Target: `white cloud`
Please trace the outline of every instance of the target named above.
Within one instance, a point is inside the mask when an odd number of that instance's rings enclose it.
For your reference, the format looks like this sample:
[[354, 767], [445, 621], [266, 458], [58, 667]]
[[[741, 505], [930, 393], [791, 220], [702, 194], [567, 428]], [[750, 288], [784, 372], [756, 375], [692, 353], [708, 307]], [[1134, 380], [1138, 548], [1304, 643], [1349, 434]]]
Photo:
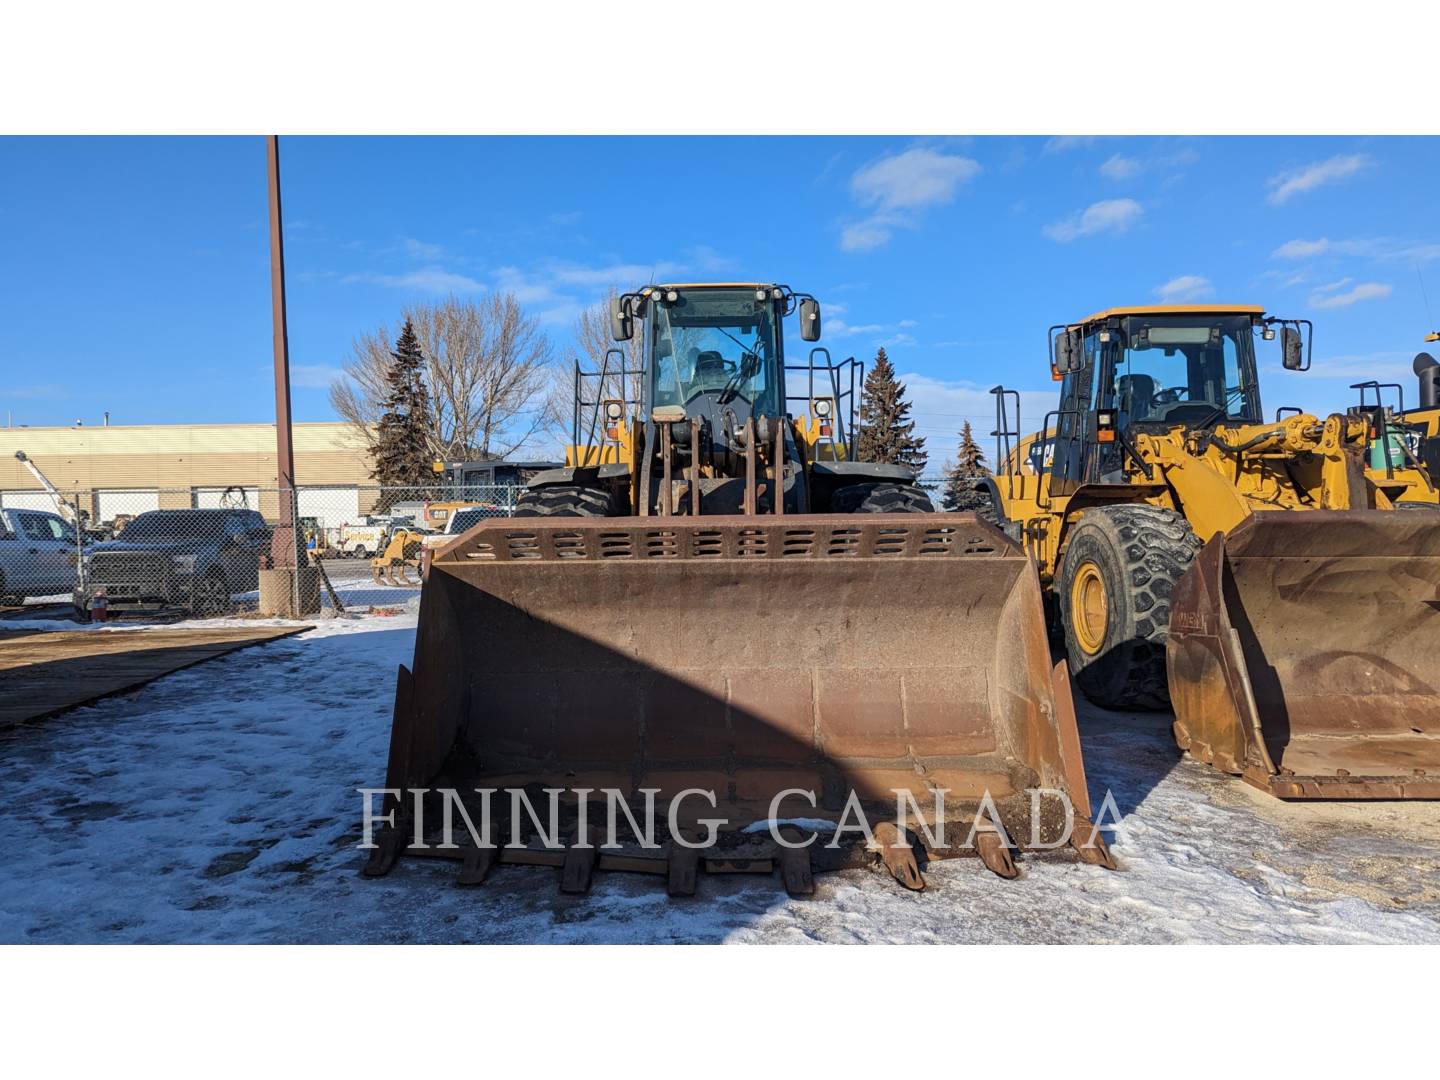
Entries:
[[439, 267], [431, 266], [397, 275], [383, 275], [369, 274], [349, 275], [342, 279], [342, 283], [369, 283], [408, 291], [438, 294], [455, 293], [475, 293], [485, 291], [487, 285], [467, 276], [451, 272]]
[[[1413, 351], [1390, 350], [1361, 354], [1345, 354], [1316, 359], [1307, 378], [1370, 379], [1407, 383], [1413, 378], [1412, 365]], [[1276, 363], [1273, 370], [1284, 371]]]
[[1354, 279], [1348, 276], [1335, 281], [1317, 286], [1313, 291], [1319, 293], [1332, 292], [1342, 288], [1350, 283]]
[[899, 154], [883, 158], [859, 169], [851, 179], [851, 192], [860, 205], [875, 206], [881, 211], [915, 209], [950, 202], [960, 186], [982, 171], [979, 163], [963, 156], [946, 154], [925, 147], [916, 147]]
[[291, 382], [294, 386], [312, 388], [327, 388], [336, 381], [344, 377], [343, 368], [320, 364], [312, 365], [300, 364], [290, 366]]
[[1337, 156], [1278, 174], [1267, 181], [1271, 190], [1266, 200], [1272, 204], [1277, 205], [1285, 203], [1294, 195], [1308, 192], [1324, 185], [1345, 180], [1373, 164], [1372, 159], [1363, 154], [1337, 155]]
[[1061, 221], [1045, 226], [1042, 231], [1046, 237], [1061, 243], [1070, 242], [1078, 238], [1108, 231], [1124, 232], [1144, 213], [1141, 204], [1129, 198], [1099, 201]]
[[1333, 289], [1343, 286], [1349, 279], [1312, 292], [1309, 302], [1311, 307], [1319, 309], [1330, 309], [1346, 307], [1365, 300], [1383, 299], [1391, 294], [1392, 286], [1384, 283], [1368, 282], [1358, 284], [1346, 292], [1325, 291], [1325, 288]]
[[1412, 241], [1381, 237], [1377, 238], [1356, 238], [1332, 241], [1327, 238], [1312, 240], [1294, 240], [1286, 242], [1272, 252], [1271, 258], [1299, 259], [1325, 255], [1367, 258], [1383, 262], [1398, 262], [1421, 265], [1440, 259], [1440, 243]]
[[1115, 181], [1122, 181], [1136, 175], [1142, 168], [1141, 164], [1137, 159], [1118, 154], [1114, 154], [1098, 168], [1101, 175]]
[[865, 221], [847, 225], [842, 228], [840, 244], [842, 251], [861, 252], [873, 250], [882, 246], [892, 238], [894, 226], [898, 223], [898, 219], [892, 215], [875, 215]]
[[417, 260], [431, 262], [441, 259], [445, 253], [444, 248], [440, 245], [423, 241], [409, 237], [401, 237], [399, 245], [402, 252], [409, 257]]
[[1043, 154], [1061, 153], [1089, 147], [1096, 141], [1096, 136], [1075, 135], [1053, 136], [1047, 140], [1042, 149]]
[[855, 172], [850, 181], [851, 195], [858, 204], [874, 210], [868, 219], [842, 226], [840, 242], [841, 250], [859, 252], [873, 250], [888, 242], [897, 228], [913, 224], [913, 214], [923, 209], [952, 202], [961, 186], [979, 174], [981, 167], [974, 159], [925, 147], [915, 147], [867, 164]]
[[1163, 302], [1175, 303], [1199, 300], [1214, 295], [1214, 290], [1209, 280], [1203, 276], [1193, 275], [1182, 275], [1174, 278], [1157, 287], [1154, 292]]
[[913, 329], [919, 325], [915, 319], [905, 319], [893, 324], [869, 323], [851, 325], [839, 316], [844, 309], [836, 305], [827, 305], [824, 327], [825, 337], [835, 339], [855, 337], [869, 338], [878, 344], [915, 344], [914, 337], [904, 332]]
[[1316, 240], [1302, 240], [1298, 239], [1289, 241], [1274, 250], [1271, 254], [1271, 258], [1292, 259], [1308, 258], [1325, 253], [1330, 248], [1330, 241], [1324, 237]]

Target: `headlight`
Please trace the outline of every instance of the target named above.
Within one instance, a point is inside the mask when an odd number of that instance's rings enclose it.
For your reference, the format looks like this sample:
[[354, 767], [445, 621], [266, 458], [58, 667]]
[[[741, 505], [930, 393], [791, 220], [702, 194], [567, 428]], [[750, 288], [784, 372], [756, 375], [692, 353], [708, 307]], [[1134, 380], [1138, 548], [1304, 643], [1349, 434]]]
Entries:
[[172, 563], [174, 568], [179, 571], [185, 573], [193, 573], [195, 568], [196, 558], [192, 553], [187, 555], [176, 555], [172, 557]]
[[813, 403], [814, 414], [818, 417], [828, 417], [831, 412], [831, 402], [827, 399], [818, 399]]

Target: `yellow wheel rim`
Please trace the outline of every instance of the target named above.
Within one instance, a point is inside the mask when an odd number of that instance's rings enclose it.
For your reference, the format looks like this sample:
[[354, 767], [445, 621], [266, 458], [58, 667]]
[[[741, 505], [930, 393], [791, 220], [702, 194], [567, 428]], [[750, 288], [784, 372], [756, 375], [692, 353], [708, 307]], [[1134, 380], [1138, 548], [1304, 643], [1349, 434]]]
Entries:
[[1097, 565], [1087, 562], [1081, 566], [1072, 583], [1070, 601], [1072, 627], [1078, 643], [1085, 653], [1092, 655], [1098, 653], [1103, 646], [1108, 626], [1108, 604], [1104, 581]]

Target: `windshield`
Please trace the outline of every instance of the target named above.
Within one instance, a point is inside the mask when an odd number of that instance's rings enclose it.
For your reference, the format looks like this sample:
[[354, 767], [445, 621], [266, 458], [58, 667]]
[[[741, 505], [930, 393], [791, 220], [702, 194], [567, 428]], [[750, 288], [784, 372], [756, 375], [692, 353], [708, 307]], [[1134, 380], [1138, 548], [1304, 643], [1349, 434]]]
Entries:
[[1113, 395], [1113, 405], [1119, 410], [1121, 424], [1140, 422], [1205, 425], [1227, 420], [1259, 422], [1260, 406], [1254, 372], [1252, 319], [1243, 315], [1203, 319], [1176, 317], [1134, 317], [1127, 321], [1123, 351], [1114, 363], [1114, 384], [1100, 390]]
[[757, 301], [754, 289], [707, 289], [683, 292], [674, 304], [652, 304], [651, 330], [653, 405], [684, 406], [700, 394], [711, 393], [728, 401], [742, 398], [754, 414], [780, 414], [777, 372], [779, 364], [774, 301]]
[[446, 532], [453, 534], [459, 534], [465, 532], [479, 524], [484, 520], [494, 515], [493, 512], [480, 508], [468, 508], [456, 511], [452, 516]]

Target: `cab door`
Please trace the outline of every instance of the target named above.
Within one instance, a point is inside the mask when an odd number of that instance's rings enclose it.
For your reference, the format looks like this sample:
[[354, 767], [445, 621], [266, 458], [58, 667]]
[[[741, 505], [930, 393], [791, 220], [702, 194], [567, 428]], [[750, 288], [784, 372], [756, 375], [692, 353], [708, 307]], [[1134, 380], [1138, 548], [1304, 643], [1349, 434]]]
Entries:
[[13, 516], [18, 518], [24, 541], [23, 551], [32, 564], [33, 580], [27, 587], [31, 595], [53, 595], [71, 592], [76, 577], [72, 558], [76, 553], [73, 535], [65, 521], [56, 515], [35, 511], [15, 511]]
[[1094, 413], [1091, 401], [1099, 354], [1098, 340], [1093, 332], [1083, 339], [1085, 363], [1082, 369], [1066, 373], [1062, 382], [1059, 407], [1045, 417], [1044, 428], [1054, 427], [1053, 450], [1050, 454], [1050, 494], [1060, 496], [1069, 495], [1086, 480], [1091, 470], [1091, 451], [1093, 440]]
[[35, 545], [25, 534], [21, 520], [22, 510], [0, 510], [0, 579], [0, 593], [8, 595], [38, 595], [36, 588], [38, 583], [36, 556], [29, 552]]

